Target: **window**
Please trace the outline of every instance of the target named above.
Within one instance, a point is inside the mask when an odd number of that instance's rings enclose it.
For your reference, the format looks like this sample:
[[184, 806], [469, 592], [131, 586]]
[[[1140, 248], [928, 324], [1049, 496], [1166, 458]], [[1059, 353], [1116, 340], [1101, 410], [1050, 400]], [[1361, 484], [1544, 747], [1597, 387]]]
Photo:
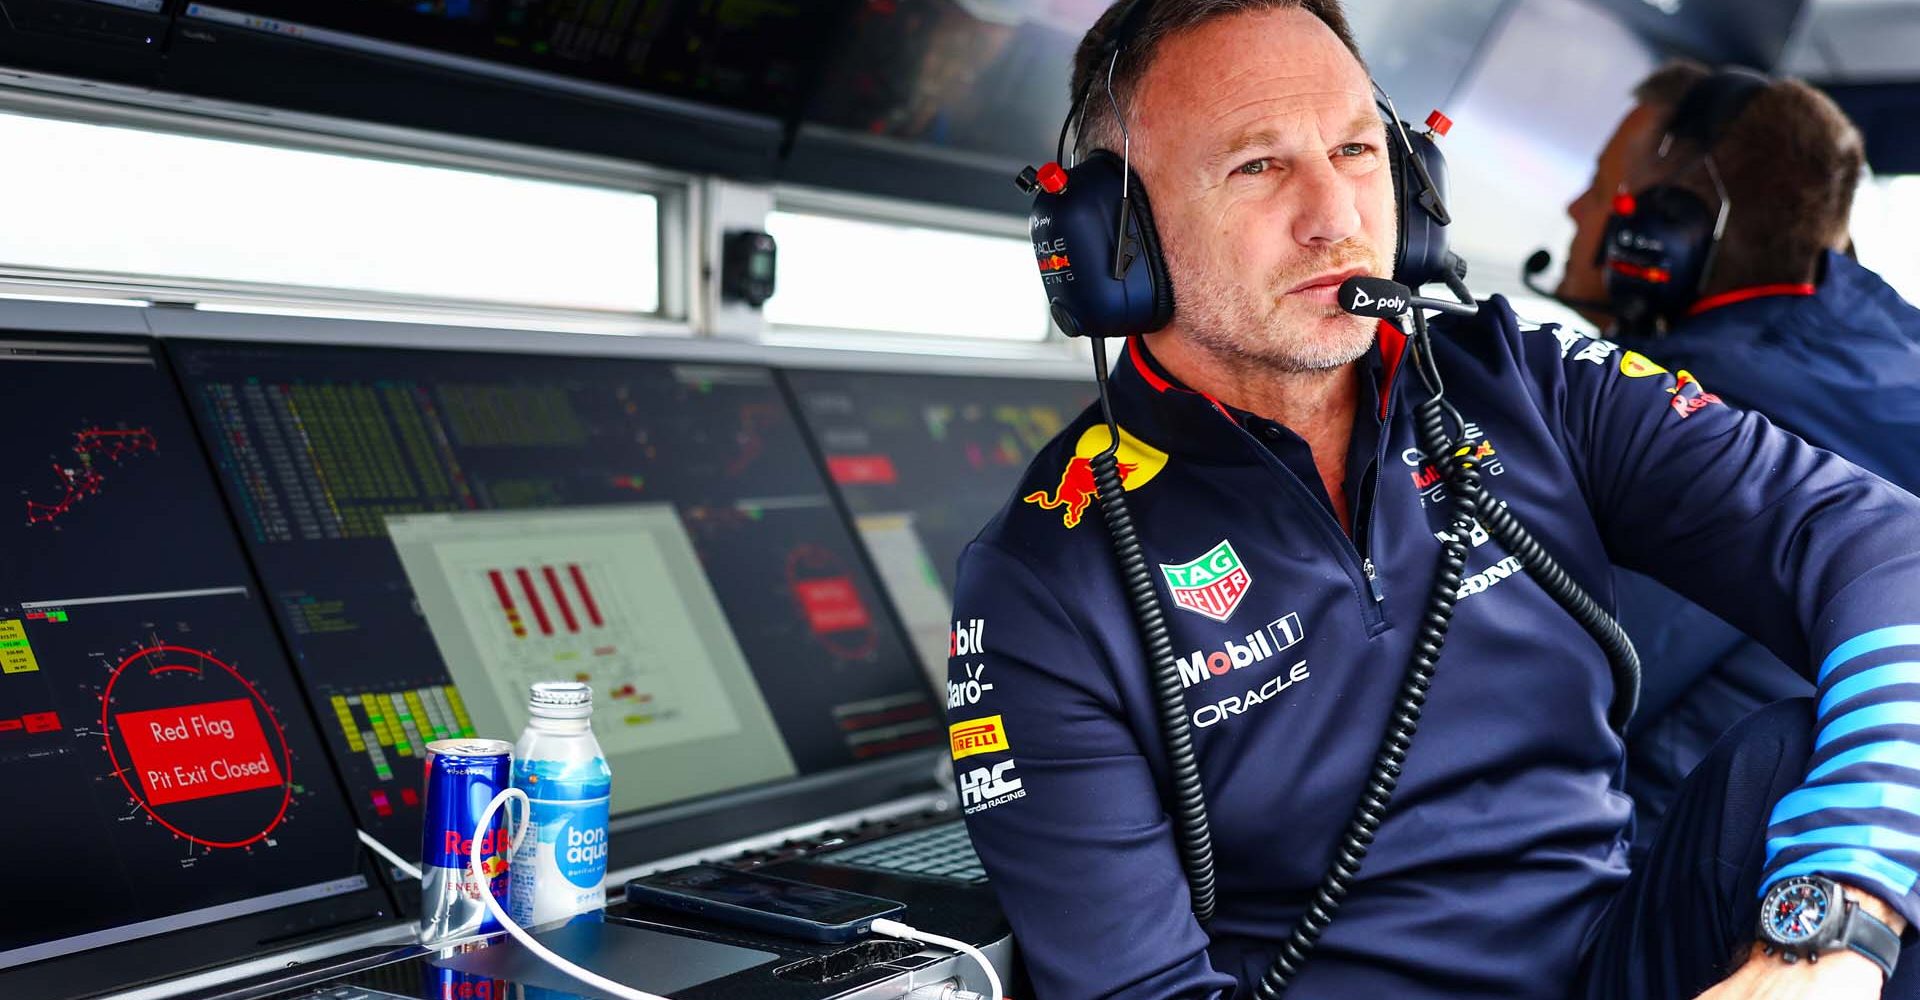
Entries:
[[1857, 192], [1851, 219], [1852, 233], [1861, 263], [1877, 272], [1909, 302], [1920, 304], [1920, 254], [1915, 253], [1911, 234], [1920, 228], [1920, 174], [1875, 177], [1862, 185]]
[[765, 304], [766, 319], [773, 324], [947, 337], [1039, 342], [1047, 337], [1049, 320], [1030, 245], [1025, 239], [789, 211], [770, 212], [766, 225], [777, 241], [776, 294]]
[[0, 234], [0, 271], [45, 282], [63, 277], [159, 288], [284, 299], [362, 299], [377, 303], [450, 303], [645, 314], [661, 311], [661, 199], [655, 191], [573, 182], [203, 136], [0, 113], [0, 147], [15, 153], [0, 159], [0, 188], [13, 193]]

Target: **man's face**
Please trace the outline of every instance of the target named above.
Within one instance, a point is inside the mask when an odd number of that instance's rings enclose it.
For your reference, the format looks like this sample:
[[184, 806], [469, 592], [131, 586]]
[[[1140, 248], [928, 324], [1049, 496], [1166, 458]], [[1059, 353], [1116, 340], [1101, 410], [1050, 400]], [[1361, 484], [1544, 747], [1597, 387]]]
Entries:
[[[1605, 301], [1602, 267], [1596, 261], [1615, 194], [1624, 188], [1631, 192], [1647, 181], [1646, 171], [1654, 161], [1667, 114], [1664, 109], [1642, 104], [1636, 105], [1620, 123], [1599, 156], [1590, 186], [1567, 206], [1567, 213], [1577, 227], [1568, 249], [1564, 275], [1557, 290], [1560, 297], [1589, 301]], [[1604, 315], [1582, 310], [1589, 320], [1603, 324], [1608, 321]]]
[[1134, 163], [1151, 195], [1154, 218], [1169, 265], [1177, 306], [1170, 329], [1217, 357], [1293, 371], [1335, 368], [1363, 355], [1373, 342], [1375, 323], [1340, 311], [1334, 297], [1341, 282], [1356, 274], [1389, 275], [1397, 224], [1385, 135], [1366, 72], [1327, 26], [1304, 10], [1284, 9], [1222, 17], [1164, 41], [1136, 90], [1132, 117]]

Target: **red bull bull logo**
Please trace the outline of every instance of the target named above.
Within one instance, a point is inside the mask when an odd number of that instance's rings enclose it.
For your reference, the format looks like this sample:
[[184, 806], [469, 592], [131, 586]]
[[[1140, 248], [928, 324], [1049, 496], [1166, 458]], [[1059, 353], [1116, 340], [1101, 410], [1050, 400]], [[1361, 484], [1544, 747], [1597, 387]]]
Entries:
[[[1466, 464], [1470, 467], [1483, 464], [1497, 455], [1497, 451], [1491, 440], [1482, 440], [1477, 443], [1470, 443], [1457, 448], [1454, 455], [1466, 458]], [[1423, 492], [1439, 484], [1443, 478], [1443, 474], [1437, 465], [1426, 463], [1409, 473], [1417, 490]], [[1499, 474], [1495, 468], [1490, 467], [1488, 471]]]
[[1044, 274], [1052, 273], [1070, 268], [1070, 258], [1058, 253], [1038, 258], [1039, 270]]
[[[1091, 502], [1099, 494], [1090, 459], [1076, 456], [1069, 463], [1051, 497], [1046, 491], [1037, 491], [1024, 497], [1024, 502], [1035, 504], [1046, 510], [1067, 508], [1062, 517], [1063, 524], [1070, 529], [1078, 526]], [[1128, 478], [1139, 466], [1121, 462], [1117, 467], [1124, 489]]]
[[[1068, 462], [1057, 485], [1051, 491], [1039, 490], [1023, 496], [1023, 502], [1036, 505], [1045, 510], [1063, 509], [1062, 524], [1070, 529], [1078, 526], [1099, 491], [1090, 460], [1106, 450], [1111, 440], [1106, 424], [1099, 424], [1087, 429], [1077, 441], [1074, 456]], [[1117, 470], [1124, 490], [1130, 492], [1144, 485], [1160, 473], [1168, 461], [1167, 453], [1144, 443], [1122, 428], [1120, 446], [1117, 456]]]

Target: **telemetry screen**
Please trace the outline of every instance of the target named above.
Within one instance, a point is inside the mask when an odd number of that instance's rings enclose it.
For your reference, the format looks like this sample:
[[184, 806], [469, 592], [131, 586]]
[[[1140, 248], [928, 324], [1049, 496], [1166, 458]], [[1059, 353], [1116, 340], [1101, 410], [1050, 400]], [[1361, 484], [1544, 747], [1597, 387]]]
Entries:
[[177, 389], [151, 342], [0, 333], [0, 563], [0, 786], [8, 791], [0, 833], [14, 854], [6, 896], [33, 908], [0, 921], [0, 969], [364, 889], [350, 815]]
[[365, 824], [404, 855], [419, 851], [422, 746], [443, 735], [514, 739], [526, 722], [526, 686], [540, 679], [578, 679], [594, 686], [594, 732], [610, 756], [615, 811], [624, 812], [940, 745], [944, 722], [770, 369], [625, 359], [169, 341], [247, 540]]

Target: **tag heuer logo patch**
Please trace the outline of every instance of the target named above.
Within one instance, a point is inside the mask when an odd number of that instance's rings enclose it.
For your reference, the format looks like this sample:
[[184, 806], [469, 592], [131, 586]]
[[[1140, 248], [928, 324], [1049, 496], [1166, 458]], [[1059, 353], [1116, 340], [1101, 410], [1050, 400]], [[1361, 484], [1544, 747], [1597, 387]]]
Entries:
[[1177, 565], [1159, 564], [1177, 606], [1220, 622], [1226, 622], [1237, 608], [1253, 581], [1228, 540], [1224, 540], [1203, 555], [1189, 562]]

